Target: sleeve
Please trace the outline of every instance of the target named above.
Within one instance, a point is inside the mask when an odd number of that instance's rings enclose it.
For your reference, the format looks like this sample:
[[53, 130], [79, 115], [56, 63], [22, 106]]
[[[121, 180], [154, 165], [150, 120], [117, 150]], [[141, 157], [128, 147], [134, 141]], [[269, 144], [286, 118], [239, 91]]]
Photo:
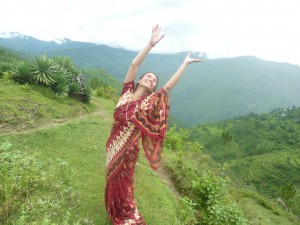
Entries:
[[121, 93], [121, 96], [129, 90], [130, 92], [134, 91], [135, 86], [134, 81], [132, 81], [130, 82], [124, 83]]
[[167, 129], [169, 112], [169, 100], [168, 95], [162, 87], [160, 90], [153, 94], [145, 98], [141, 103], [139, 107], [136, 107], [132, 120], [135, 124], [140, 130], [142, 134], [142, 141], [143, 147], [145, 154], [149, 161], [150, 165], [152, 169], [157, 170], [159, 166], [160, 162], [161, 154]]

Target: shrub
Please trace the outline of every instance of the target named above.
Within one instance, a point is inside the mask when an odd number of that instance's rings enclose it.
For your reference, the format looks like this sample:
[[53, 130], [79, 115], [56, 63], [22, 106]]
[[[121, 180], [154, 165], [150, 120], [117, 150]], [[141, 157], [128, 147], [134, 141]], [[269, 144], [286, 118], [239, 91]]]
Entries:
[[57, 79], [57, 75], [55, 72], [56, 68], [57, 70], [57, 65], [53, 60], [49, 58], [44, 54], [40, 57], [37, 56], [32, 59], [33, 72], [34, 78], [37, 83], [45, 84], [46, 85], [50, 85], [55, 83]]
[[59, 96], [67, 96], [69, 91], [69, 87], [68, 82], [69, 82], [68, 75], [67, 71], [60, 69], [61, 70], [57, 72], [57, 78], [55, 83], [51, 86], [54, 93]]
[[69, 88], [68, 95], [73, 98], [77, 98], [77, 95], [78, 97], [81, 93], [81, 88], [80, 84], [76, 82], [72, 82], [69, 86]]
[[7, 62], [0, 62], [0, 77], [1, 79], [3, 75], [6, 71], [7, 72], [11, 71], [12, 67], [12, 64]]
[[113, 100], [115, 99], [116, 91], [115, 89], [108, 85], [99, 83], [100, 86], [96, 88], [96, 92], [97, 96], [104, 97], [108, 99], [113, 99]]
[[33, 79], [32, 74], [32, 69], [30, 64], [26, 61], [20, 61], [16, 63], [12, 69], [12, 79], [18, 83], [21, 84], [32, 83]]
[[206, 174], [195, 179], [192, 183], [193, 192], [199, 196], [201, 200], [202, 204], [206, 210], [206, 215], [203, 217], [205, 224], [212, 225], [245, 225], [249, 224], [248, 220], [244, 216], [242, 212], [235, 203], [226, 200], [226, 191], [227, 181], [223, 178], [210, 174]]
[[77, 195], [72, 189], [70, 185], [70, 180], [68, 164], [61, 160], [47, 163], [41, 162], [34, 156], [15, 150], [11, 150], [11, 144], [7, 142], [5, 143], [0, 143], [0, 224], [43, 224], [47, 220], [51, 224], [62, 224], [62, 222], [72, 222], [70, 212], [76, 205], [78, 199], [73, 197]]

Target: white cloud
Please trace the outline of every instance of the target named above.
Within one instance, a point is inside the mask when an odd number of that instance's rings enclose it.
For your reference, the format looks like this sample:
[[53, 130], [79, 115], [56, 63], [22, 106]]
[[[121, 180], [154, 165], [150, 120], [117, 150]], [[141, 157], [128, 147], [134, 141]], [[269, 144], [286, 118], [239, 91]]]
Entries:
[[157, 23], [162, 24], [162, 31], [166, 36], [154, 51], [159, 52], [171, 52], [187, 50], [204, 51], [211, 57], [231, 57], [241, 55], [254, 55], [268, 60], [285, 61], [300, 65], [300, 58], [298, 54], [300, 50], [300, 34], [299, 30], [300, 18], [300, 2], [296, 0], [229, 0], [225, 1], [219, 0], [154, 0], [150, 1], [132, 0], [125, 1], [121, 0], [99, 1], [89, 0], [82, 1], [78, 0], [29, 0], [25, 1], [11, 0], [4, 0], [0, 8], [4, 9], [0, 15], [0, 20], [5, 22], [1, 23], [0, 31], [17, 32], [44, 40], [58, 39], [67, 37], [73, 40], [90, 41], [133, 50], [139, 50], [150, 38], [152, 26]]

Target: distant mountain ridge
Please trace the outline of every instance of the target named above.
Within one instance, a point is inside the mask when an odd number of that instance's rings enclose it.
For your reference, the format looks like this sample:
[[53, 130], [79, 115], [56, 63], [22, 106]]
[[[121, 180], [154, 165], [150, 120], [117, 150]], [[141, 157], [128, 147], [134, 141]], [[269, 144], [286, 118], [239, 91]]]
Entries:
[[[190, 65], [181, 80], [171, 93], [171, 114], [180, 121], [188, 126], [218, 121], [254, 112], [258, 113], [262, 112], [266, 112], [279, 107], [285, 107], [300, 106], [300, 67], [292, 64], [267, 61], [261, 59], [253, 56], [241, 56], [241, 57], [217, 59], [210, 59], [203, 63]], [[6, 47], [17, 51], [21, 51], [32, 54], [40, 54], [45, 51], [49, 57], [59, 55], [71, 57], [77, 65], [83, 68], [102, 68], [122, 82], [132, 59], [136, 56], [137, 52], [91, 43], [73, 41], [65, 38], [60, 44], [54, 41], [46, 42], [29, 37], [21, 38], [16, 35], [14, 38], [0, 38], [0, 44]], [[148, 71], [152, 71], [159, 76], [159, 88], [163, 85], [176, 70], [180, 65], [186, 54], [185, 52], [174, 54], [149, 54], [140, 69], [141, 74]]]
[[29, 36], [23, 35], [17, 32], [13, 32], [5, 33], [1, 32], [3, 33], [0, 33], [0, 45], [4, 46], [11, 49], [18, 51], [34, 53], [39, 53], [47, 51], [53, 51], [65, 49], [84, 48], [95, 46], [97, 46], [96, 44], [92, 43], [82, 42], [76, 41], [70, 40], [72, 39], [65, 38], [57, 40], [47, 41], [43, 41]]

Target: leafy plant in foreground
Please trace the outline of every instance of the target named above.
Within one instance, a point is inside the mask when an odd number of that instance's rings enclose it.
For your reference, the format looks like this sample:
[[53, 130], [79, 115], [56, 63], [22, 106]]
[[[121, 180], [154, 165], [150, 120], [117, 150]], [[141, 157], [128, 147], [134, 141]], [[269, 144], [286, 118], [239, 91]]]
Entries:
[[12, 79], [15, 81], [20, 84], [32, 83], [33, 79], [32, 74], [32, 69], [30, 63], [29, 63], [26, 61], [20, 61], [16, 63], [12, 69]]
[[52, 59], [47, 57], [44, 53], [41, 57], [39, 57], [37, 56], [32, 59], [33, 67], [33, 72], [34, 78], [37, 83], [41, 83], [46, 85], [50, 85], [55, 83], [57, 79], [57, 75], [55, 72], [57, 65]]
[[77, 203], [78, 199], [73, 197], [77, 195], [70, 185], [68, 165], [65, 161], [59, 160], [55, 164], [49, 163], [39, 162], [36, 157], [17, 150], [11, 150], [11, 144], [7, 142], [5, 143], [0, 143], [0, 224], [69, 224], [76, 221], [71, 213]]

